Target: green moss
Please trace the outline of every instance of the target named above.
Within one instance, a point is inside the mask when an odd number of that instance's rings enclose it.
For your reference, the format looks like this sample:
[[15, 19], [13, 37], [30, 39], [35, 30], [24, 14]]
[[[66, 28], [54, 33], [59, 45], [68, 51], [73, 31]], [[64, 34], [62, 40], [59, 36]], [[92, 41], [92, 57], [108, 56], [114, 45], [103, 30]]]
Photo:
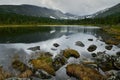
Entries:
[[4, 80], [11, 77], [13, 76], [9, 73], [5, 71], [4, 71], [2, 67], [0, 67], [0, 80]]
[[[106, 31], [111, 36], [111, 39], [109, 39], [105, 41], [107, 44], [114, 44], [115, 45], [119, 44], [120, 43], [120, 25], [113, 25], [106, 28], [103, 28], [104, 31]], [[112, 39], [113, 38], [113, 39]]]
[[71, 49], [67, 49], [63, 51], [63, 56], [67, 58], [73, 57], [78, 58], [80, 57], [79, 53], [75, 50]]
[[28, 68], [29, 70], [28, 66], [23, 63], [19, 60], [14, 60], [12, 63], [12, 67], [17, 70], [23, 72], [27, 70]]
[[70, 77], [71, 76], [78, 78], [80, 80], [105, 80], [104, 76], [99, 73], [99, 72], [95, 70], [80, 64], [69, 64], [68, 66], [67, 64], [66, 71], [67, 69], [67, 73]]
[[41, 55], [36, 59], [31, 60], [30, 63], [33, 65], [34, 69], [42, 69], [48, 73], [52, 75], [55, 75], [55, 71], [53, 66], [52, 63], [53, 60], [52, 60], [51, 56], [45, 55], [44, 53]]

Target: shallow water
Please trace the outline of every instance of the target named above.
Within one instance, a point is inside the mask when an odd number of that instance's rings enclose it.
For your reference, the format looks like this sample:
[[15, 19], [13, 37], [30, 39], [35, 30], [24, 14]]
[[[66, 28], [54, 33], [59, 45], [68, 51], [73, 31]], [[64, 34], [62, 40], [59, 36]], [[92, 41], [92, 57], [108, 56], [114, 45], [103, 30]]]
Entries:
[[[1, 41], [0, 48], [0, 63], [3, 67], [5, 70], [15, 72], [15, 71], [11, 66], [11, 62], [14, 55], [19, 55], [22, 62], [27, 63], [27, 59], [28, 61], [30, 59], [30, 55], [35, 54], [35, 52], [28, 50], [28, 48], [38, 46], [40, 46], [40, 51], [51, 52], [53, 55], [53, 59], [58, 53], [59, 55], [60, 51], [65, 49], [70, 48], [77, 50], [80, 54], [81, 57], [79, 59], [71, 58], [68, 60], [68, 64], [71, 63], [78, 63], [83, 59], [89, 61], [91, 61], [91, 53], [87, 49], [89, 46], [93, 44], [97, 46], [97, 49], [93, 52], [92, 53], [94, 53], [106, 51], [107, 54], [114, 54], [119, 51], [120, 51], [120, 48], [116, 47], [118, 46], [112, 46], [114, 47], [110, 50], [106, 50], [105, 47], [108, 44], [106, 44], [102, 41], [103, 33], [105, 37], [108, 34], [104, 34], [104, 32], [102, 32], [101, 28], [97, 27], [89, 26], [59, 26], [55, 27], [51, 26], [53, 27], [39, 27], [43, 29], [41, 29], [36, 32], [31, 33], [27, 33], [15, 35], [4, 36], [0, 36], [0, 43]], [[66, 75], [65, 67], [63, 66], [61, 69], [56, 72], [56, 74], [55, 79], [59, 80], [68, 79], [75, 80], [74, 78], [70, 78], [70, 77]], [[76, 47], [75, 42], [80, 41], [86, 46], [84, 47], [77, 46]], [[54, 43], [58, 43], [60, 46], [57, 48], [56, 49], [53, 45]], [[93, 41], [89, 41], [88, 39], [93, 39]], [[43, 30], [45, 31], [40, 31]], [[48, 30], [45, 30], [46, 29]], [[62, 76], [64, 77], [61, 77]]]

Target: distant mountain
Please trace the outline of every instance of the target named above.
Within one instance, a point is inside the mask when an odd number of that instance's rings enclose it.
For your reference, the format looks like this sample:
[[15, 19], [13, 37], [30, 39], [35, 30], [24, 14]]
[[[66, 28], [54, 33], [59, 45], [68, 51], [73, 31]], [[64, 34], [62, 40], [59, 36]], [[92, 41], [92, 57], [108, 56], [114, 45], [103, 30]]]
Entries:
[[98, 12], [94, 14], [93, 13], [93, 17], [97, 17], [97, 18], [101, 17], [105, 17], [113, 15], [118, 15], [119, 14], [120, 16], [120, 3], [110, 8], [105, 9]]
[[30, 16], [41, 17], [46, 17], [56, 19], [77, 19], [77, 17], [72, 15], [73, 16], [67, 15], [69, 14], [64, 14], [64, 13], [58, 10], [49, 9], [44, 7], [40, 7], [32, 5], [0, 5], [0, 14], [1, 12], [14, 13], [24, 15]]
[[82, 19], [87, 18], [103, 18], [109, 16], [113, 16], [120, 15], [120, 3], [110, 8], [107, 8], [103, 10], [97, 12], [93, 14], [89, 15], [82, 16]]

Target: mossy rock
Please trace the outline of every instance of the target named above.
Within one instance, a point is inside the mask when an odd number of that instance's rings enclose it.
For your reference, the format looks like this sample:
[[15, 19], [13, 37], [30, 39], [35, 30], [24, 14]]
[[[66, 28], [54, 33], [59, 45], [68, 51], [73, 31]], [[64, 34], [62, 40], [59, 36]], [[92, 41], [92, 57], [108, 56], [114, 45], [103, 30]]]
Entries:
[[52, 75], [55, 75], [55, 71], [53, 67], [52, 62], [53, 62], [52, 57], [46, 54], [46, 56], [44, 53], [40, 55], [37, 59], [33, 59], [29, 61], [33, 66], [34, 69], [42, 69], [48, 73]]
[[70, 77], [71, 76], [78, 78], [80, 80], [106, 80], [104, 76], [102, 75], [97, 71], [91, 68], [85, 66], [81, 64], [69, 64], [68, 66], [67, 64], [66, 71], [67, 69], [67, 73]]
[[119, 43], [119, 41], [110, 39], [106, 40], [105, 39], [105, 43], [111, 45], [118, 45]]
[[116, 68], [114, 67], [112, 62], [103, 62], [105, 63], [100, 63], [99, 66], [103, 71], [108, 71]]
[[21, 72], [23, 72], [27, 70], [28, 69], [30, 68], [25, 64], [19, 60], [14, 60], [12, 63], [12, 67], [17, 70]]
[[55, 71], [59, 70], [62, 66], [66, 64], [67, 62], [65, 57], [61, 55], [57, 55], [54, 59], [52, 64], [53, 64]]
[[11, 77], [13, 76], [8, 72], [4, 71], [2, 67], [0, 67], [0, 80], [4, 80]]
[[80, 57], [80, 53], [79, 55], [78, 51], [71, 49], [67, 49], [63, 51], [63, 56], [67, 58], [73, 57], [78, 58]]
[[19, 75], [20, 78], [28, 78], [32, 76], [33, 74], [33, 72], [29, 69]]

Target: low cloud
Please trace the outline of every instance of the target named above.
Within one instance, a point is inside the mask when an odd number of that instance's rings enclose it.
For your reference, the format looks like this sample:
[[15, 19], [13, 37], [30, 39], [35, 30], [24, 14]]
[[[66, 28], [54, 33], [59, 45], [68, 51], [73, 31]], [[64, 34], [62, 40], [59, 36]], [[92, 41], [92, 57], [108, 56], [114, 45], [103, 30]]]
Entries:
[[16, 0], [5, 0], [7, 1], [3, 0], [0, 0], [0, 4], [31, 4], [39, 6], [42, 6], [54, 9], [58, 9], [64, 12], [67, 12], [79, 15], [85, 15], [94, 13], [100, 10], [104, 9], [108, 7], [110, 7], [116, 4], [120, 3], [120, 0], [18, 0], [20, 1]]

